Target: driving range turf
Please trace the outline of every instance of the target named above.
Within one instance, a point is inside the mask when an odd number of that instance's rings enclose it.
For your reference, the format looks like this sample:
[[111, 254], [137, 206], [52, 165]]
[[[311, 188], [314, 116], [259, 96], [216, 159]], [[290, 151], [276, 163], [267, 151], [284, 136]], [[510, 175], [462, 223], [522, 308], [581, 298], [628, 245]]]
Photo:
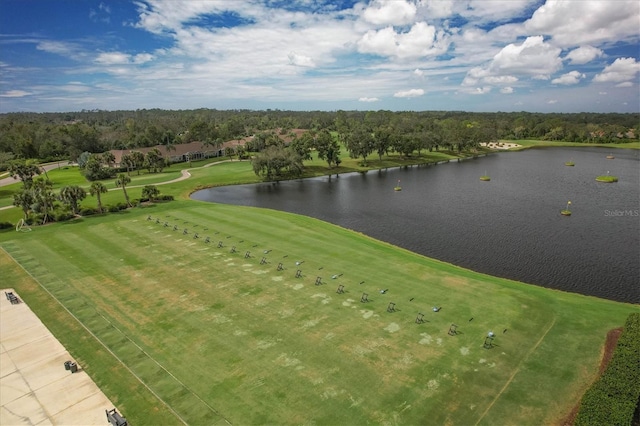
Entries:
[[[560, 422], [595, 377], [607, 331], [620, 325], [637, 306], [555, 291], [484, 275], [433, 260], [314, 219], [271, 210], [185, 201], [173, 202], [2, 235], [0, 258], [0, 276], [11, 277], [15, 288], [132, 424], [169, 423], [208, 424], [544, 424]], [[497, 335], [489, 349], [483, 346], [489, 330]], [[448, 334], [452, 322], [458, 326], [458, 334]], [[418, 313], [424, 314], [424, 322], [416, 323]], [[395, 303], [395, 311], [387, 312], [390, 303]], [[367, 293], [369, 302], [361, 302], [363, 293]], [[335, 292], [343, 284], [345, 293]]]

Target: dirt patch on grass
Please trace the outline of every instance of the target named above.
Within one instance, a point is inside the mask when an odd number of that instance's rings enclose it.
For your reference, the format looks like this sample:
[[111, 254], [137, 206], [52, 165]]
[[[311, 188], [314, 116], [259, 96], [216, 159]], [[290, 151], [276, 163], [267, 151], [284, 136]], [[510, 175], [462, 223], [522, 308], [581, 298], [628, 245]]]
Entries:
[[[607, 334], [606, 340], [599, 369], [598, 374], [594, 381], [598, 379], [603, 373], [611, 360], [613, 353], [623, 329], [621, 328], [617, 328], [609, 331]], [[571, 411], [559, 424], [563, 426], [571, 426], [574, 424], [580, 405], [582, 394], [580, 398], [576, 403]]]

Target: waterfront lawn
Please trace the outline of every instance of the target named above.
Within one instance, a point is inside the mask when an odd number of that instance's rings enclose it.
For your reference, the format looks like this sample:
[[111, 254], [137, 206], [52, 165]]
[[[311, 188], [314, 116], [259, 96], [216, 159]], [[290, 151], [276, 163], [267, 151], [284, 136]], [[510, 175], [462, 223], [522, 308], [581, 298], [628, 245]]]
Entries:
[[[297, 424], [303, 423], [334, 424], [394, 423], [403, 424], [556, 424], [568, 413], [595, 377], [607, 331], [620, 326], [636, 306], [554, 291], [479, 274], [427, 258], [314, 219], [269, 210], [186, 201], [177, 201], [105, 216], [34, 228], [30, 233], [0, 233], [0, 246], [43, 287], [15, 277], [15, 262], [0, 256], [0, 277], [12, 285], [133, 424], [144, 424], [166, 404], [179, 416], [161, 423], [173, 423], [179, 418], [190, 424]], [[110, 356], [78, 326], [67, 332], [74, 320], [47, 297], [45, 288], [115, 354]], [[158, 396], [159, 400], [128, 397], [141, 389], [133, 373]], [[489, 330], [497, 334], [491, 348], [482, 347]], [[125, 376], [121, 386], [115, 386], [114, 371]], [[458, 335], [447, 334], [452, 323], [458, 324]], [[424, 313], [425, 323], [416, 323], [417, 313]], [[132, 371], [116, 368], [119, 359]], [[363, 293], [368, 293], [369, 302], [360, 302]], [[395, 311], [388, 312], [389, 303], [395, 303]], [[335, 292], [343, 284], [345, 293]]]

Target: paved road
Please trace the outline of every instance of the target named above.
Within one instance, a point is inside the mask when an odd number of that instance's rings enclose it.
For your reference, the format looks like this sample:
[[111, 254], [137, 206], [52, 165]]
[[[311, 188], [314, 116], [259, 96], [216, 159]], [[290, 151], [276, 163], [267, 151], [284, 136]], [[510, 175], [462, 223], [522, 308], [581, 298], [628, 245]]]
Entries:
[[[51, 163], [39, 166], [43, 169], [47, 171], [62, 167], [69, 165], [67, 162], [61, 162], [57, 163]], [[20, 181], [10, 176], [9, 176], [4, 178], [0, 179], [0, 187], [9, 185]]]

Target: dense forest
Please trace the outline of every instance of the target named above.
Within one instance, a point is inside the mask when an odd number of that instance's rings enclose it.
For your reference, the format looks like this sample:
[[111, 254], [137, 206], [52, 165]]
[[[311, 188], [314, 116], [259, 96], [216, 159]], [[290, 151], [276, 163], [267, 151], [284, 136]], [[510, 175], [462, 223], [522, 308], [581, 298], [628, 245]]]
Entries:
[[37, 159], [44, 161], [65, 159], [76, 161], [83, 152], [100, 153], [113, 149], [131, 149], [161, 145], [172, 145], [194, 141], [216, 144], [250, 135], [264, 135], [257, 140], [268, 141], [252, 148], [262, 150], [269, 145], [267, 135], [277, 128], [281, 135], [292, 129], [338, 132], [350, 155], [360, 157], [359, 149], [369, 153], [397, 152], [409, 154], [419, 149], [464, 149], [482, 142], [500, 139], [537, 139], [597, 143], [623, 142], [627, 140], [637, 140], [640, 129], [640, 114], [608, 114], [586, 113], [560, 114], [518, 112], [512, 113], [478, 113], [443, 111], [415, 112], [368, 111], [311, 111], [305, 112], [273, 110], [260, 111], [244, 110], [166, 110], [152, 109], [131, 111], [86, 111], [62, 113], [12, 113], [0, 115], [0, 165], [6, 164], [12, 159]]

